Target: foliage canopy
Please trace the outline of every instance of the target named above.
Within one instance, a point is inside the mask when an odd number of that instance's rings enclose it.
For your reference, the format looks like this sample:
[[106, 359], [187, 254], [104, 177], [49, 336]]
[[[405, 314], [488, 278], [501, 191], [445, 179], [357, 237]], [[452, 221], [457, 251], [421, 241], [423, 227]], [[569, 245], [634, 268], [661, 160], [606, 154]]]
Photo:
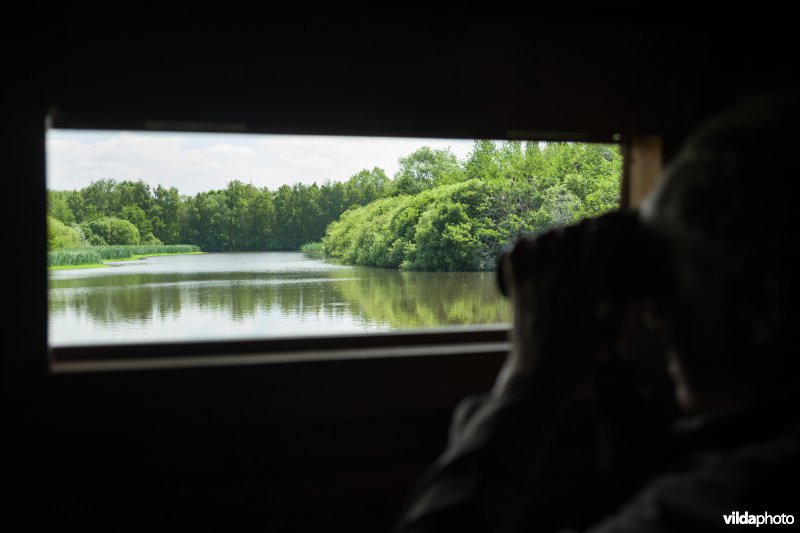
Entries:
[[535, 234], [554, 226], [603, 213], [618, 206], [621, 158], [616, 146], [578, 143], [498, 142], [479, 140], [467, 158], [461, 162], [448, 150], [436, 150], [425, 146], [400, 159], [400, 169], [391, 180], [381, 168], [364, 169], [343, 182], [283, 185], [273, 191], [236, 180], [230, 181], [224, 189], [201, 192], [193, 197], [182, 196], [175, 187], [151, 186], [141, 181], [97, 180], [81, 190], [49, 192], [48, 242], [51, 250], [90, 245], [189, 243], [208, 251], [297, 250], [305, 243], [321, 241], [324, 252], [355, 264], [408, 269], [453, 271], [491, 269], [500, 248], [521, 234]]

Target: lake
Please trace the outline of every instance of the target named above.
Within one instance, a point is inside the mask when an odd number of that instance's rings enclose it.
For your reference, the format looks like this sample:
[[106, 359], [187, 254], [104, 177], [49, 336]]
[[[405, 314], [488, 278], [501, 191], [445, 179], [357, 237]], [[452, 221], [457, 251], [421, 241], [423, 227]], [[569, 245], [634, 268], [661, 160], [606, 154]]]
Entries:
[[108, 268], [50, 271], [49, 276], [49, 342], [51, 346], [143, 342], [246, 339], [308, 335], [353, 334], [412, 328], [441, 328], [447, 326], [510, 322], [510, 306], [497, 290], [494, 272], [411, 272], [345, 265], [301, 252], [260, 252], [164, 256], [114, 263]]

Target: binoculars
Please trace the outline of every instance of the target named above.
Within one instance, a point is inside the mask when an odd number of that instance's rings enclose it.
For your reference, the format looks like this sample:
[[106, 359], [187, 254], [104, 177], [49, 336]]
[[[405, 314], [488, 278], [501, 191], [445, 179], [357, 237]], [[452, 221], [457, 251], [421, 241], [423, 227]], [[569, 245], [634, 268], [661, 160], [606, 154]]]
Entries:
[[[527, 276], [537, 276], [537, 270], [549, 261], [581, 261], [585, 263], [575, 272], [582, 272], [586, 279], [576, 280], [588, 288], [587, 298], [593, 297], [599, 301], [621, 302], [637, 299], [659, 300], [671, 291], [670, 262], [666, 241], [644, 226], [635, 211], [611, 213], [573, 225], [551, 230], [537, 237], [522, 237], [530, 243], [516, 242], [512, 247], [506, 248], [497, 261], [496, 278], [500, 292], [508, 297], [513, 289], [509, 284], [525, 283]], [[514, 280], [507, 279], [506, 262], [513, 260]], [[555, 246], [537, 246], [539, 238], [558, 241]], [[513, 254], [513, 247], [527, 245], [526, 253]], [[538, 254], [546, 254], [559, 247], [559, 252], [551, 258]], [[557, 269], [560, 265], [547, 265]]]

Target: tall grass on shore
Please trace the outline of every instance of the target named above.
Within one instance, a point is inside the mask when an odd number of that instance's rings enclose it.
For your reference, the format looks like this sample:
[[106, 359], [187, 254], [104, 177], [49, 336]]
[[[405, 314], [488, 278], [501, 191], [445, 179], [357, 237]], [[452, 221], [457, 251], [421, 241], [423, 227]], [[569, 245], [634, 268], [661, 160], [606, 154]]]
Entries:
[[114, 246], [102, 246], [52, 251], [48, 253], [48, 266], [68, 266], [100, 264], [104, 261], [123, 260], [139, 255], [194, 253], [201, 251], [199, 247], [194, 245], [118, 245]]
[[302, 245], [300, 249], [302, 252], [320, 254], [324, 253], [323, 242], [309, 242]]
[[103, 260], [99, 253], [94, 248], [83, 248], [79, 249], [66, 249], [48, 252], [48, 266], [73, 266], [82, 265], [101, 264]]
[[94, 247], [103, 260], [117, 260], [129, 258], [138, 255], [163, 254], [195, 253], [200, 251], [200, 247], [193, 245], [117, 245], [113, 246], [102, 246]]

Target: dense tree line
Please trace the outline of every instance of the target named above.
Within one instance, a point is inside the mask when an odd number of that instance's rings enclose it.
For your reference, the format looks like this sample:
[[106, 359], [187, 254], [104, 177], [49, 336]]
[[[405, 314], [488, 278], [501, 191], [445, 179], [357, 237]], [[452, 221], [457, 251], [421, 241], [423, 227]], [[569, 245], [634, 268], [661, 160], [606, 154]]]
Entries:
[[182, 196], [176, 188], [152, 187], [142, 181], [120, 181], [101, 179], [78, 191], [49, 191], [50, 250], [86, 245], [153, 244], [196, 244], [206, 251], [293, 250], [307, 242], [321, 239], [328, 224], [352, 206], [365, 205], [388, 194], [391, 181], [380, 168], [358, 172], [344, 182], [284, 185], [273, 191], [236, 180], [229, 182], [225, 189], [201, 192], [193, 197]]
[[51, 249], [91, 245], [146, 244], [194, 244], [206, 251], [295, 250], [305, 243], [322, 239], [326, 252], [357, 264], [431, 270], [490, 269], [499, 248], [520, 233], [535, 233], [543, 229], [607, 211], [618, 204], [621, 158], [615, 146], [568, 143], [536, 143], [476, 141], [472, 153], [462, 162], [449, 151], [424, 147], [400, 159], [400, 169], [391, 180], [380, 168], [362, 171], [343, 182], [284, 185], [273, 191], [234, 179], [225, 188], [183, 197], [175, 187], [150, 186], [142, 181], [97, 180], [81, 190], [49, 192], [49, 242]]
[[518, 236], [537, 234], [554, 226], [568, 224], [583, 218], [599, 215], [617, 207], [619, 203], [621, 156], [614, 146], [564, 143], [549, 144], [508, 142], [498, 146], [489, 141], [478, 141], [466, 162], [454, 169], [450, 161], [429, 159], [430, 165], [417, 165], [409, 168], [415, 174], [410, 181], [418, 185], [407, 188], [412, 194], [400, 194], [345, 212], [340, 219], [329, 226], [323, 244], [325, 252], [354, 264], [421, 270], [453, 271], [492, 269], [502, 247]]

